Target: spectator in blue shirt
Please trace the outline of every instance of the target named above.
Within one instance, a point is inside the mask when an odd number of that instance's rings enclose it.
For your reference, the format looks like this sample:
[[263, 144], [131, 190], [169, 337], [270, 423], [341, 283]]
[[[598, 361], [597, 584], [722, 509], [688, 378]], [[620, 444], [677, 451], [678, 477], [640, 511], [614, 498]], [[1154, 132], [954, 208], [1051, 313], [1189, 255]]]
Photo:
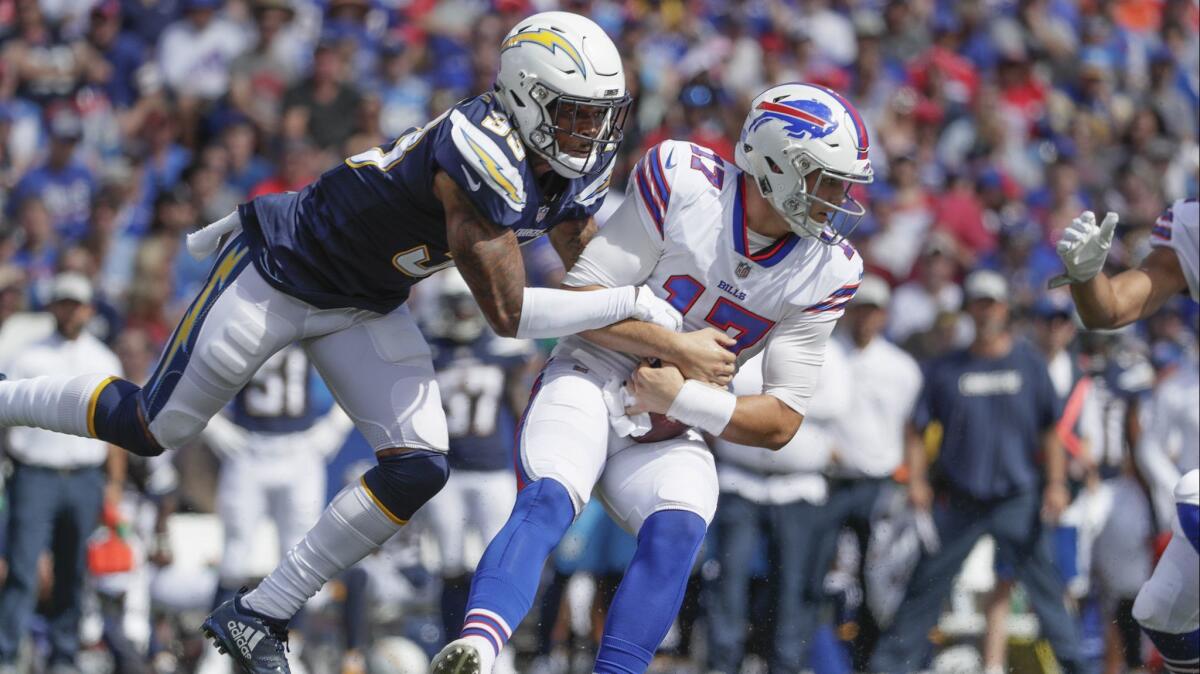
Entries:
[[103, 0], [92, 7], [87, 36], [90, 45], [97, 50], [110, 69], [110, 74], [102, 86], [113, 106], [119, 109], [129, 108], [136, 102], [138, 95], [136, 80], [138, 70], [146, 60], [143, 46], [137, 38], [129, 33], [121, 31], [121, 5], [119, 0]]
[[64, 109], [55, 114], [49, 121], [50, 144], [47, 159], [44, 164], [30, 170], [15, 187], [8, 206], [10, 217], [14, 215], [25, 199], [32, 197], [40, 199], [49, 212], [55, 232], [64, 240], [80, 239], [86, 232], [91, 202], [96, 188], [94, 178], [86, 166], [75, 158], [75, 152], [83, 130], [81, 120], [74, 112]]
[[922, 443], [909, 443], [910, 499], [916, 509], [931, 511], [941, 543], [939, 551], [921, 557], [907, 586], [905, 596], [871, 663], [873, 672], [912, 672], [925, 668], [922, 648], [950, 593], [955, 576], [978, 540], [986, 533], [994, 537], [999, 553], [1014, 561], [1017, 578], [1025, 587], [1044, 634], [1067, 673], [1086, 671], [1076, 623], [1064, 606], [1064, 582], [1053, 561], [1050, 532], [1069, 502], [1063, 452], [1054, 430], [1061, 409], [1044, 360], [1034, 347], [1015, 338], [1009, 327], [1008, 287], [1002, 275], [984, 269], [971, 274], [965, 281], [965, 307], [975, 326], [974, 342], [968, 347], [948, 354], [928, 364], [924, 386], [914, 413], [914, 431], [923, 432], [935, 424], [941, 427], [940, 452], [928, 468]]

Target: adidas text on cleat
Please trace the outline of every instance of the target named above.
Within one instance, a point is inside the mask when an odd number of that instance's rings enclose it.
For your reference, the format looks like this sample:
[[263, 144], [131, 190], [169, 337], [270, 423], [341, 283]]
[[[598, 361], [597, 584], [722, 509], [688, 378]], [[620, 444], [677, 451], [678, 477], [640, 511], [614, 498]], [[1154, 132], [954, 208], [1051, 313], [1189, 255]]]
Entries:
[[480, 655], [473, 646], [465, 645], [456, 642], [448, 645], [435, 657], [431, 665], [431, 674], [483, 674]]
[[257, 615], [242, 607], [240, 600], [247, 590], [243, 588], [234, 599], [226, 602], [213, 611], [204, 622], [201, 628], [206, 637], [212, 640], [218, 651], [231, 657], [240, 671], [246, 674], [290, 674], [286, 653], [287, 632], [285, 623]]

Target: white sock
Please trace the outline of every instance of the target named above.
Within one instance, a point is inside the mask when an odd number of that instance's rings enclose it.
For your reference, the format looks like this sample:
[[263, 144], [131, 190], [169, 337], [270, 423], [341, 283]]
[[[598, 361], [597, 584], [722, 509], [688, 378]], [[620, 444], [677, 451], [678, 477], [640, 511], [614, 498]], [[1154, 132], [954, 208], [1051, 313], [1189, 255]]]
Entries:
[[76, 376], [44, 376], [20, 380], [0, 381], [0, 427], [27, 426], [89, 438], [93, 436], [89, 429], [89, 410], [93, 396], [103, 384], [113, 377], [100, 374]]
[[380, 510], [360, 483], [356, 482], [342, 490], [325, 510], [318, 521], [299, 543], [289, 550], [277, 568], [253, 590], [242, 597], [242, 604], [253, 611], [272, 618], [288, 620], [331, 578], [377, 549], [401, 528]]

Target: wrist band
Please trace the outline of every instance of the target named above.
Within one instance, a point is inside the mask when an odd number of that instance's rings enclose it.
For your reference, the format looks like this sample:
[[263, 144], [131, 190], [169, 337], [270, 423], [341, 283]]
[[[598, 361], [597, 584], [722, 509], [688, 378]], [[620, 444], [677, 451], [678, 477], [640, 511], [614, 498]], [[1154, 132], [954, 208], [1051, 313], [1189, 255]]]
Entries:
[[694, 380], [687, 380], [667, 410], [667, 416], [691, 426], [699, 428], [715, 436], [719, 436], [727, 426], [735, 411], [737, 396], [727, 390], [715, 388]]

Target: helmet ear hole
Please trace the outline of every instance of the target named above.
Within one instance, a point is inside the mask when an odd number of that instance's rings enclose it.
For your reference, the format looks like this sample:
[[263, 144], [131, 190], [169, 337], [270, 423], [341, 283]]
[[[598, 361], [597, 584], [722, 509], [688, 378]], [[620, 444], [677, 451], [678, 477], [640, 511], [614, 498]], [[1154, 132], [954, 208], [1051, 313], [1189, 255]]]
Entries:
[[769, 180], [765, 177], [758, 177], [757, 180], [759, 187], [761, 193], [765, 195], [770, 194], [772, 191], [771, 186]]

